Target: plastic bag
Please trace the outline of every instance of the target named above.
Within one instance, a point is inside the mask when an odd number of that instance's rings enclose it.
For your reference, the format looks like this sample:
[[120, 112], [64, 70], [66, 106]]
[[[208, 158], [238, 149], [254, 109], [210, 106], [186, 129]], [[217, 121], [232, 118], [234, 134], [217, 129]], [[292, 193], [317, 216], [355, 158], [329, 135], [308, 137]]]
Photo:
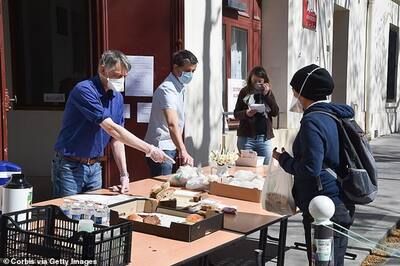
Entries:
[[234, 178], [240, 181], [251, 181], [258, 176], [254, 173], [250, 171], [244, 170], [239, 170], [234, 173]]
[[199, 176], [189, 179], [186, 183], [186, 188], [192, 190], [208, 190], [209, 188], [209, 182], [207, 177], [203, 175], [199, 175]]
[[195, 167], [187, 166], [180, 166], [176, 173], [170, 176], [169, 180], [172, 186], [182, 186], [184, 187], [186, 185], [187, 181], [194, 177], [197, 177], [198, 175], [197, 170], [199, 170]]
[[262, 206], [265, 210], [283, 215], [288, 215], [296, 213], [296, 207], [294, 199], [292, 194], [293, 180], [292, 176], [284, 171], [280, 166], [278, 162], [274, 158], [270, 163], [269, 172], [265, 179], [263, 188], [262, 193]]

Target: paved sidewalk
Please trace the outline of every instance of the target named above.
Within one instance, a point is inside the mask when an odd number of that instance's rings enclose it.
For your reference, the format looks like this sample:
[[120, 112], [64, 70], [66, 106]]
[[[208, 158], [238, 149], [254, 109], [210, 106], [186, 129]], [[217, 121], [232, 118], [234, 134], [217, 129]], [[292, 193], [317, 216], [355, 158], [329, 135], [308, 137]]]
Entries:
[[[391, 227], [395, 225], [400, 218], [400, 134], [393, 134], [375, 139], [371, 141], [371, 145], [374, 152], [374, 156], [377, 162], [379, 174], [379, 190], [377, 199], [372, 203], [368, 205], [358, 205], [356, 210], [355, 221], [351, 230], [371, 240], [376, 242], [383, 238]], [[290, 249], [286, 252], [285, 265], [295, 266], [300, 265], [307, 265], [306, 253], [293, 248], [296, 241], [303, 242], [303, 231], [301, 221], [301, 214], [289, 219], [287, 245]], [[350, 239], [348, 251], [358, 255], [355, 260], [345, 259], [345, 265], [359, 265], [369, 253], [369, 249], [364, 245]], [[400, 265], [400, 259], [391, 259], [384, 265]], [[273, 262], [269, 262], [265, 265], [273, 265]]]

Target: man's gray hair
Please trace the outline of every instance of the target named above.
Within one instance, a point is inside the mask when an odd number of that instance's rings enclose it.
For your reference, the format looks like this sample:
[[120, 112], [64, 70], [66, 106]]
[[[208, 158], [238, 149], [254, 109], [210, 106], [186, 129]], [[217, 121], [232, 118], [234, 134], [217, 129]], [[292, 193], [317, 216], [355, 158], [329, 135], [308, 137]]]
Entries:
[[103, 53], [100, 59], [99, 64], [100, 65], [104, 65], [106, 69], [110, 70], [114, 68], [117, 63], [120, 62], [122, 67], [124, 67], [128, 72], [131, 68], [131, 65], [128, 59], [125, 54], [120, 51], [116, 50], [108, 50]]

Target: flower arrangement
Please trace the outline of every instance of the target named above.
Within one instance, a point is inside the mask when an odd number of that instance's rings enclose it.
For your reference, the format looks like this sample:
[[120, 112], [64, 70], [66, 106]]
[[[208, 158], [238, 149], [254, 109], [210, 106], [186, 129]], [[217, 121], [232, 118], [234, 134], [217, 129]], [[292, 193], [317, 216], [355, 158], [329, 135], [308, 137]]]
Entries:
[[218, 151], [211, 151], [209, 156], [210, 160], [220, 166], [225, 165], [233, 165], [238, 158], [238, 154], [236, 152], [230, 151], [224, 148], [223, 148]]

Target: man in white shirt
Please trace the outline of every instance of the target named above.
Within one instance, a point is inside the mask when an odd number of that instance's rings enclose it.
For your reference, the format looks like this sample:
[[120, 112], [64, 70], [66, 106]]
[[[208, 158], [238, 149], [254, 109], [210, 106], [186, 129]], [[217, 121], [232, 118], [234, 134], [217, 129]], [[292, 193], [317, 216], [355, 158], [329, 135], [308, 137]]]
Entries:
[[[173, 65], [172, 70], [165, 80], [160, 85], [154, 93], [150, 118], [148, 129], [145, 137], [145, 141], [163, 150], [169, 156], [174, 159], [177, 155], [181, 165], [193, 165], [193, 159], [187, 151], [183, 139], [182, 135], [184, 127], [185, 116], [184, 112], [185, 104], [185, 98], [186, 86], [192, 79], [193, 74], [197, 67], [198, 61], [195, 55], [189, 51], [185, 50], [181, 50], [174, 54], [172, 60]], [[146, 159], [152, 176], [167, 175], [172, 174], [172, 163], [169, 161], [159, 163]]]

